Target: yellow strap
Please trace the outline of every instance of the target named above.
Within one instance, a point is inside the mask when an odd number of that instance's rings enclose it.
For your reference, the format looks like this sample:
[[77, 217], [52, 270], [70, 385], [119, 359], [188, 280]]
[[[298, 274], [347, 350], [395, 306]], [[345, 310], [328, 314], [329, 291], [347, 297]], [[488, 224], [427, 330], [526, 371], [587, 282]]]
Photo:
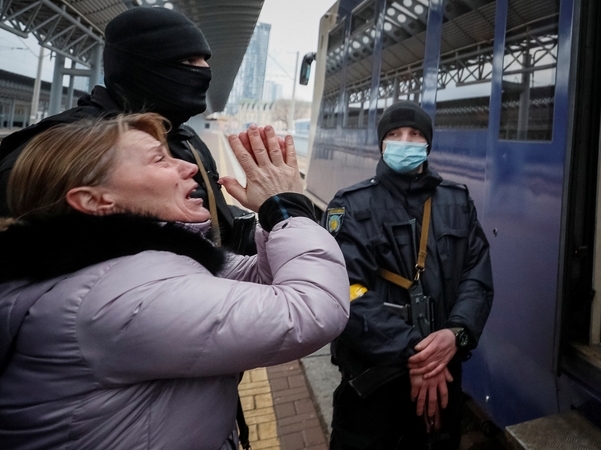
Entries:
[[209, 205], [209, 210], [211, 218], [211, 229], [213, 233], [213, 238], [216, 246], [221, 247], [221, 238], [215, 196], [207, 173], [195, 147], [188, 141], [186, 141], [196, 162], [204, 182], [208, 197]]
[[378, 273], [381, 277], [403, 288], [408, 289], [412, 286], [413, 283], [414, 282], [395, 273], [382, 268], [378, 268]]
[[387, 280], [403, 288], [408, 289], [412, 286], [415, 281], [419, 280], [421, 274], [425, 269], [425, 263], [427, 252], [427, 243], [431, 214], [431, 196], [424, 202], [424, 208], [420, 241], [420, 245], [416, 267], [415, 265], [416, 271], [415, 277], [413, 281], [403, 277], [395, 273], [382, 268], [378, 268], [378, 275]]
[[422, 224], [422, 229], [420, 241], [420, 246], [418, 256], [418, 260], [416, 266], [417, 271], [416, 277], [419, 278], [419, 274], [425, 269], [425, 264], [427, 248], [427, 242], [430, 222], [431, 214], [431, 197], [429, 197], [424, 204], [424, 208]]
[[360, 284], [354, 284], [350, 286], [350, 300], [351, 302], [357, 298], [360, 297], [365, 294], [368, 290], [366, 287]]

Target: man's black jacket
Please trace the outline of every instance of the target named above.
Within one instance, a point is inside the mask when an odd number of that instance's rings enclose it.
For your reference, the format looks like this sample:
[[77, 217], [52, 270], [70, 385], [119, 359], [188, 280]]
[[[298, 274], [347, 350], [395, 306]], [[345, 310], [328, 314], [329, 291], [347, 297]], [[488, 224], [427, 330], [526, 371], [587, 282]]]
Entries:
[[397, 368], [397, 374], [405, 371], [408, 358], [415, 353], [414, 346], [424, 337], [384, 302], [402, 305], [409, 303], [409, 296], [406, 290], [378, 276], [379, 267], [413, 280], [418, 250], [424, 201], [432, 196], [432, 209], [425, 270], [421, 278], [425, 294], [433, 298], [434, 329], [464, 327], [470, 336], [470, 349], [476, 346], [491, 308], [493, 293], [492, 275], [488, 242], [478, 221], [473, 203], [465, 186], [442, 180], [434, 171], [429, 169], [417, 176], [402, 176], [393, 172], [380, 159], [376, 177], [339, 191], [329, 205], [326, 222], [332, 213], [339, 213], [344, 208], [340, 228], [334, 234], [345, 256], [350, 285], [359, 284], [367, 289], [366, 293], [351, 302], [350, 319], [346, 329], [332, 344], [333, 360], [340, 368], [344, 377], [350, 380], [370, 369], [373, 374], [376, 367]]
[[[97, 85], [91, 93], [80, 98], [76, 107], [53, 116], [47, 117], [38, 123], [4, 138], [0, 144], [0, 216], [8, 216], [6, 192], [9, 175], [19, 155], [30, 139], [53, 126], [65, 123], [71, 123], [86, 118], [107, 118], [118, 115], [124, 111], [110, 95], [106, 88]], [[167, 139], [170, 151], [174, 157], [187, 161], [196, 165], [196, 161], [186, 143], [187, 140], [197, 149], [202, 162], [207, 172], [215, 197], [218, 214], [223, 245], [227, 247], [233, 247], [233, 229], [234, 217], [223, 196], [220, 186], [217, 182], [219, 176], [215, 162], [208, 148], [191, 127], [180, 125], [169, 132]], [[204, 204], [208, 209], [209, 203], [205, 184], [199, 171], [194, 178], [199, 187], [193, 195], [202, 198]], [[253, 248], [245, 252], [254, 253]]]

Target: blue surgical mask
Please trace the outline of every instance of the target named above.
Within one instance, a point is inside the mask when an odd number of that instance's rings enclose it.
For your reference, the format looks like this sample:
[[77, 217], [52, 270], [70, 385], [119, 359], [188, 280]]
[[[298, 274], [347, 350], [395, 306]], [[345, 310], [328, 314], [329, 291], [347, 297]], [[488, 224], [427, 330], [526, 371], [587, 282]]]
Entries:
[[415, 171], [422, 164], [427, 160], [427, 153], [428, 143], [407, 142], [401, 141], [387, 140], [385, 150], [383, 155], [383, 159], [387, 166], [398, 173], [407, 174]]

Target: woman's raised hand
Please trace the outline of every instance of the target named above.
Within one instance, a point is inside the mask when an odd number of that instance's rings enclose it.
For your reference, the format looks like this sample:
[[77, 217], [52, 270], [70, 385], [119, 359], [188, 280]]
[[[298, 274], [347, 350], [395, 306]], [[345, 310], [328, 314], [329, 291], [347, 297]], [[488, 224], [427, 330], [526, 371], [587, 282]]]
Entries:
[[293, 139], [288, 135], [283, 141], [276, 136], [274, 129], [270, 125], [261, 130], [255, 125], [251, 125], [247, 132], [229, 136], [229, 143], [247, 178], [246, 188], [242, 187], [235, 178], [227, 177], [220, 178], [219, 183], [223, 185], [229, 193], [245, 207], [257, 212], [264, 201], [275, 195], [286, 192], [303, 193], [303, 186], [298, 167]]

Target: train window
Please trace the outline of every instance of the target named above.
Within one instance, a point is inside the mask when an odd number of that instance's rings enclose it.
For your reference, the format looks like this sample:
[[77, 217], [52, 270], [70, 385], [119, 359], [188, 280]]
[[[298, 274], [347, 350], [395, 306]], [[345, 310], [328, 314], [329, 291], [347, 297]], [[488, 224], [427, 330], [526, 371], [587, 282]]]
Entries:
[[[425, 43], [425, 35], [427, 20], [429, 1], [425, 0], [387, 0], [383, 39], [383, 48], [387, 48], [395, 45], [401, 43], [407, 52], [414, 53], [416, 57], [420, 55], [423, 60], [423, 46]], [[417, 36], [421, 37], [416, 42], [412, 42], [412, 38]]]
[[559, 0], [509, 0], [508, 6], [507, 27], [503, 67], [502, 102], [500, 133], [499, 138], [506, 140], [552, 141], [552, 137], [558, 38]]
[[369, 79], [367, 81], [358, 86], [349, 87], [346, 92], [347, 94], [346, 101], [347, 107], [345, 113], [343, 126], [349, 128], [366, 128], [369, 110], [369, 106], [371, 87], [371, 83]]
[[425, 0], [386, 0], [385, 20], [383, 26], [381, 74], [377, 105], [377, 112], [378, 120], [385, 108], [399, 99], [403, 99], [420, 102], [423, 78], [423, 65], [426, 35], [426, 29], [429, 1]]
[[339, 90], [335, 91], [323, 96], [321, 107], [321, 128], [336, 128], [337, 124], [337, 115], [336, 108], [338, 101], [339, 94]]
[[341, 23], [330, 31], [328, 39], [328, 49], [326, 63], [326, 75], [333, 74], [341, 70], [344, 56], [344, 24]]
[[367, 25], [371, 23], [373, 24], [375, 13], [375, 9], [374, 0], [369, 0], [366, 4], [362, 4], [352, 13], [351, 24], [351, 35], [354, 35], [358, 31], [362, 29]]
[[347, 57], [347, 86], [345, 94], [345, 106], [343, 122], [343, 127], [350, 128], [367, 128], [367, 120], [371, 87], [371, 80], [373, 60], [374, 40], [376, 35], [375, 26], [375, 0], [369, 0], [358, 6], [353, 12], [351, 18], [351, 33], [349, 41]]
[[336, 128], [337, 118], [337, 114], [336, 110], [340, 88], [341, 78], [341, 70], [344, 60], [344, 42], [345, 33], [344, 22], [337, 24], [329, 33], [328, 38], [326, 65], [326, 71], [324, 83], [324, 92], [321, 107], [321, 128]]
[[494, 29], [496, 1], [488, 0], [477, 2], [470, 2], [466, 0], [445, 0], [443, 8], [444, 16], [441, 39], [441, 46], [436, 103], [435, 127], [442, 129], [488, 129], [492, 71]]

